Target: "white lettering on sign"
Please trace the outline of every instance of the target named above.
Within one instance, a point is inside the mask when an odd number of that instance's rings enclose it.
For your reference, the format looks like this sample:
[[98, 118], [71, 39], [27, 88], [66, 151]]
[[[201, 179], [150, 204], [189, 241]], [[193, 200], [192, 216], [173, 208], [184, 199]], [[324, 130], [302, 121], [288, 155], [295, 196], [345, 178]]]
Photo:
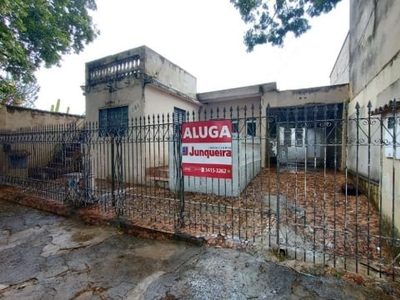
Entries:
[[190, 152], [189, 153], [190, 156], [204, 156], [208, 158], [213, 157], [231, 157], [232, 155], [231, 150], [202, 150], [204, 149], [198, 150], [193, 147], [192, 147]]
[[231, 133], [228, 126], [224, 124], [220, 129], [217, 125], [213, 125], [209, 127], [208, 126], [190, 127], [186, 127], [183, 137], [183, 139], [206, 138], [208, 137], [213, 138], [231, 138]]

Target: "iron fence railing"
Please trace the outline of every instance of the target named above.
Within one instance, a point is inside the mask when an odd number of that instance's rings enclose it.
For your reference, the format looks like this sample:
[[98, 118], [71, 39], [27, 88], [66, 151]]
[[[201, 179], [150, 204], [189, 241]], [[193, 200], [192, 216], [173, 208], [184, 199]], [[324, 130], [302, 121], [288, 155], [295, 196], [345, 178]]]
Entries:
[[[2, 184], [22, 187], [24, 192], [76, 208], [83, 214], [94, 214], [123, 219], [135, 225], [162, 231], [181, 232], [194, 236], [223, 237], [225, 243], [246, 243], [299, 259], [375, 274], [399, 279], [400, 215], [399, 179], [400, 175], [400, 119], [395, 100], [393, 106], [383, 111], [373, 111], [372, 106], [322, 105], [282, 108], [241, 107], [208, 109], [182, 115], [169, 114], [114, 121], [102, 127], [93, 122], [80, 125], [51, 126], [0, 133], [0, 180]], [[238, 180], [211, 178], [188, 177], [182, 175], [181, 123], [221, 119], [232, 121], [233, 170]]]

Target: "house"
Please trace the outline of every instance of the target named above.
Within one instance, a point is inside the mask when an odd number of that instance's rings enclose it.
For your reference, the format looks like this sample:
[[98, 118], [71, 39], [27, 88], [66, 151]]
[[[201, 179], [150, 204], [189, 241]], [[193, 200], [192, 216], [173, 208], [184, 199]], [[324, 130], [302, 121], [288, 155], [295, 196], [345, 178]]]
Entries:
[[[99, 133], [97, 137], [104, 140], [108, 137], [123, 137], [125, 130], [129, 126], [137, 128], [134, 138], [137, 142], [135, 146], [131, 143], [124, 143], [116, 138], [109, 140], [107, 150], [94, 146], [90, 149], [92, 157], [102, 159], [108, 163], [103, 164], [102, 168], [93, 170], [97, 177], [125, 182], [133, 182], [140, 183], [155, 169], [168, 165], [168, 146], [157, 148], [158, 144], [149, 141], [156, 138], [148, 125], [157, 123], [164, 132], [159, 134], [163, 137], [170, 137], [176, 129], [168, 123], [180, 123], [186, 120], [188, 112], [197, 111], [201, 105], [196, 98], [196, 78], [181, 68], [146, 46], [142, 46], [90, 62], [86, 63], [86, 82], [84, 88], [86, 99], [86, 119], [89, 124], [98, 124]], [[134, 157], [134, 161], [129, 164], [124, 163], [124, 153], [129, 153], [130, 157]], [[100, 164], [92, 164], [100, 167]]]
[[[320, 160], [323, 158], [319, 146], [326, 137], [322, 137], [322, 129], [300, 126], [301, 122], [314, 121], [314, 113], [317, 108], [317, 120], [330, 119], [334, 118], [334, 109], [337, 105], [336, 119], [342, 119], [343, 104], [348, 100], [348, 84], [343, 84], [303, 89], [281, 91], [277, 89], [276, 82], [256, 85], [197, 94], [197, 96], [202, 105], [202, 109], [216, 112], [218, 108], [221, 114], [215, 117], [221, 117], [232, 119], [234, 132], [240, 132], [250, 136], [262, 137], [262, 166], [264, 167], [270, 163], [276, 162], [277, 152], [279, 148], [281, 158], [280, 163], [304, 163], [304, 151], [310, 152], [306, 156], [311, 160], [315, 155], [315, 149], [302, 147], [307, 144], [306, 137], [310, 145], [311, 140], [318, 136], [318, 142], [314, 143], [318, 149], [317, 154]], [[270, 137], [265, 140], [265, 136]]]
[[[144, 183], [150, 178], [166, 178], [176, 173], [172, 167], [176, 151], [171, 144], [160, 146], [160, 139], [172, 138], [178, 127], [172, 125], [164, 126], [162, 138], [158, 129], [156, 137], [146, 125], [177, 124], [187, 121], [225, 119], [232, 120], [233, 131], [238, 140], [244, 138], [237, 146], [237, 153], [247, 157], [237, 159], [244, 166], [238, 165], [236, 170], [241, 170], [246, 164], [253, 172], [246, 172], [246, 178], [239, 185], [243, 187], [229, 193], [236, 196], [258, 172], [260, 168], [276, 162], [278, 155], [282, 164], [305, 164], [302, 151], [308, 151], [309, 160], [317, 154], [321, 163], [324, 158], [320, 149], [302, 147], [304, 143], [314, 140], [320, 144], [326, 138], [316, 124], [307, 128], [296, 127], [296, 122], [303, 119], [303, 123], [315, 117], [315, 109], [319, 120], [328, 117], [333, 118], [334, 107], [338, 106], [336, 113], [338, 118], [342, 118], [342, 107], [348, 96], [348, 84], [343, 84], [307, 89], [279, 91], [275, 82], [202, 93], [197, 93], [196, 78], [146, 46], [136, 48], [90, 62], [86, 64], [86, 82], [84, 88], [86, 96], [86, 118], [89, 123], [98, 123], [98, 133], [95, 138], [108, 143], [106, 148], [97, 147], [95, 142], [89, 149], [92, 159], [99, 159], [108, 163], [100, 164], [93, 163], [98, 169], [92, 170], [96, 177], [119, 183], [127, 182]], [[128, 139], [139, 142], [134, 145], [123, 140], [128, 126], [138, 128]], [[129, 164], [124, 163], [126, 152], [136, 159]], [[273, 122], [267, 122], [267, 115], [272, 118]], [[200, 185], [187, 183], [186, 187]], [[245, 155], [245, 153], [256, 153], [256, 155]], [[210, 190], [205, 183], [205, 189]]]
[[86, 83], [84, 87], [86, 96], [86, 119], [90, 122], [96, 121], [107, 122], [102, 118], [106, 116], [109, 118], [119, 109], [122, 114], [127, 114], [130, 118], [169, 113], [171, 108], [175, 108], [177, 112], [197, 110], [200, 105], [196, 98], [196, 78], [181, 68], [146, 46], [136, 48], [90, 62], [86, 63]]
[[330, 79], [332, 84], [350, 82], [349, 103], [349, 142], [359, 141], [361, 147], [348, 147], [347, 164], [349, 171], [353, 173], [365, 192], [370, 195], [386, 217], [391, 226], [400, 228], [400, 189], [398, 184], [400, 177], [400, 121], [399, 117], [400, 73], [400, 29], [398, 21], [400, 17], [400, 2], [393, 0], [384, 1], [364, 0], [351, 0], [350, 5], [350, 29], [331, 73]]

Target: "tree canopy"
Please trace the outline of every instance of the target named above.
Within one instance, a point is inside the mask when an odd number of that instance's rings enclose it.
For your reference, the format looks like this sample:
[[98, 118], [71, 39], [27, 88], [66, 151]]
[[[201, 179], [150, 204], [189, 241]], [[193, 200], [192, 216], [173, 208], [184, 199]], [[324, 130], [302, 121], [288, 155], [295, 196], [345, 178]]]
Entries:
[[292, 33], [296, 38], [308, 31], [311, 27], [309, 23], [310, 18], [319, 16], [324, 13], [330, 12], [341, 0], [230, 0], [234, 7], [239, 10], [242, 19], [245, 23], [250, 25], [250, 27], [244, 36], [244, 41], [248, 52], [253, 51], [256, 45], [269, 44], [276, 46], [283, 46], [285, 37], [288, 33]]
[[0, 89], [0, 104], [4, 104], [8, 105], [30, 107], [34, 107], [36, 101], [38, 97], [38, 93], [40, 90], [40, 88], [36, 81], [32, 81], [26, 83], [22, 81], [14, 81], [6, 77], [5, 82], [4, 89]]
[[89, 11], [97, 10], [95, 0], [0, 0], [0, 89], [1, 103], [6, 100], [3, 95], [9, 95], [17, 92], [17, 87], [36, 83], [34, 73], [41, 66], [49, 67], [59, 64], [63, 55], [71, 52], [78, 53], [82, 51], [86, 45], [94, 40], [99, 33], [92, 21]]

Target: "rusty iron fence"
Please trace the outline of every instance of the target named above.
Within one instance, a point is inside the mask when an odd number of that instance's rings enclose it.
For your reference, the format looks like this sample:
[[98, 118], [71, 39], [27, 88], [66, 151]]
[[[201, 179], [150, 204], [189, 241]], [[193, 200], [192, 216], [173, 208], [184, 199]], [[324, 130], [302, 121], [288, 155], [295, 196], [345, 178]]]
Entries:
[[[177, 110], [173, 113], [128, 119], [127, 115], [121, 112], [99, 117], [99, 123], [81, 123], [0, 132], [0, 184], [21, 187], [25, 193], [73, 207], [82, 213], [120, 219], [135, 225], [160, 231], [177, 232], [208, 239], [222, 240], [225, 246], [236, 244], [246, 245], [298, 259], [380, 276], [390, 276], [395, 280], [399, 280], [400, 234], [400, 180], [400, 118], [398, 114], [398, 102], [392, 101], [385, 109], [374, 110], [371, 104], [363, 107], [357, 104], [312, 105], [282, 108], [263, 107], [207, 108], [194, 113]], [[181, 124], [188, 121], [221, 120], [232, 120], [232, 160], [233, 180], [182, 176]]]

